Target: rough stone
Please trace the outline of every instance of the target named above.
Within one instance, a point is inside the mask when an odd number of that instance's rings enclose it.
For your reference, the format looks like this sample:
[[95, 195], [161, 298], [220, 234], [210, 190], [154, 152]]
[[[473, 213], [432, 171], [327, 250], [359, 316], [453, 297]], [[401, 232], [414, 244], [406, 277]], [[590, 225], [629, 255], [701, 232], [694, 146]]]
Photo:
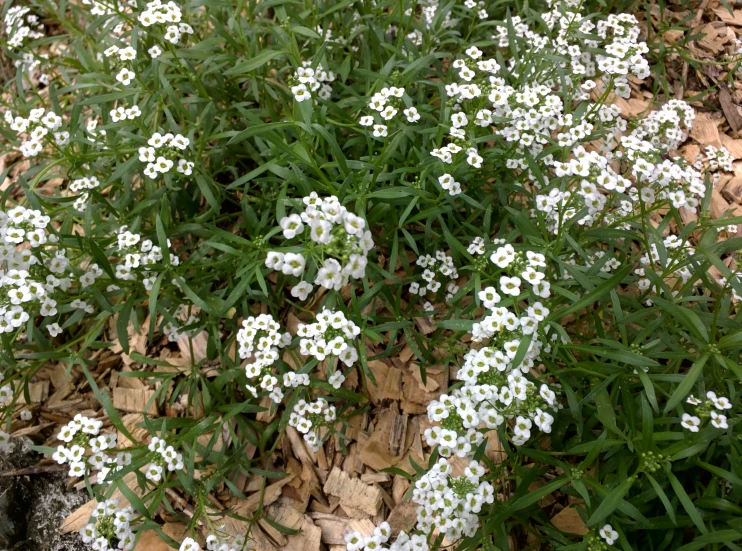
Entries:
[[[65, 472], [12, 476], [0, 476], [0, 551], [89, 551], [89, 547], [82, 542], [78, 534], [59, 534], [59, 527], [65, 517], [89, 499], [84, 492], [67, 491], [68, 478]], [[43, 456], [31, 450], [32, 443], [26, 439], [14, 439], [17, 448], [9, 454], [0, 454], [0, 471], [10, 471], [34, 466]]]

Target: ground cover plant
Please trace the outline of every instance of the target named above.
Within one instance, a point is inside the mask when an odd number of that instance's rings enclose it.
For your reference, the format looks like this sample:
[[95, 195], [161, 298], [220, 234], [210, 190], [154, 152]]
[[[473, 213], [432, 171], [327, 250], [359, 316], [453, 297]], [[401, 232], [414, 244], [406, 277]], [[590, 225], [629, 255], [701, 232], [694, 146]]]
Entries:
[[[64, 524], [92, 549], [327, 549], [368, 550], [487, 549], [661, 550], [738, 549], [742, 542], [742, 442], [739, 435], [742, 329], [737, 253], [742, 212], [721, 199], [721, 189], [739, 190], [732, 145], [713, 142], [683, 150], [690, 134], [709, 129], [707, 91], [672, 94], [667, 82], [679, 57], [694, 67], [725, 67], [714, 89], [734, 88], [738, 54], [713, 62], [682, 54], [684, 27], [648, 6], [640, 22], [635, 7], [577, 0], [535, 2], [400, 0], [300, 1], [30, 0], [3, 4], [4, 54], [10, 60], [0, 108], [3, 115], [0, 312], [0, 450], [11, 456], [24, 436], [94, 499]], [[725, 98], [722, 109], [735, 132], [732, 105]], [[719, 18], [736, 14], [719, 4]]]

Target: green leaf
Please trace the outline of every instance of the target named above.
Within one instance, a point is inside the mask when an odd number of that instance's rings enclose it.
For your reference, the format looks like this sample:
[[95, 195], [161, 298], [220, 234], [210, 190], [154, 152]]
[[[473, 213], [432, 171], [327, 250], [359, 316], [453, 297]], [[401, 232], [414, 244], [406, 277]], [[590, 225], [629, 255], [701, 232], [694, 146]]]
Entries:
[[590, 527], [600, 524], [618, 507], [636, 480], [635, 476], [630, 476], [615, 488], [603, 499], [598, 507], [593, 513], [586, 524]]
[[227, 76], [238, 75], [245, 75], [261, 67], [278, 56], [286, 52], [282, 50], [264, 50], [255, 56], [234, 66], [223, 73]]
[[664, 412], [666, 415], [679, 404], [690, 392], [703, 370], [703, 368], [709, 358], [709, 354], [704, 354], [693, 364], [688, 372], [673, 393], [667, 403]]

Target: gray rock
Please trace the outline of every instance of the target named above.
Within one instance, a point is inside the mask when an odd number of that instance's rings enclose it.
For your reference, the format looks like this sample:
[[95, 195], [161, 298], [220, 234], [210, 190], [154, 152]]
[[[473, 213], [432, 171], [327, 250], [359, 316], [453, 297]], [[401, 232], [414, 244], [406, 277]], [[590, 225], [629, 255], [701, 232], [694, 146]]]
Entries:
[[[58, 528], [66, 517], [89, 499], [86, 493], [67, 490], [68, 478], [64, 472], [0, 477], [0, 551], [89, 551], [89, 546], [83, 544], [78, 534], [61, 535]], [[26, 439], [15, 439], [16, 449], [9, 454], [4, 455], [0, 454], [0, 471], [16, 470], [29, 467], [37, 463], [43, 457], [31, 449], [32, 443]]]

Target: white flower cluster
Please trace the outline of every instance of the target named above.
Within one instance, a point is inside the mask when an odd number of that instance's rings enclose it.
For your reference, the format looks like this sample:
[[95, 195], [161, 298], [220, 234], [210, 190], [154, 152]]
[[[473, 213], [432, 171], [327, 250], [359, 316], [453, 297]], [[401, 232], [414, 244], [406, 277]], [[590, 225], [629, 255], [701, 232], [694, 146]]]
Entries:
[[[288, 332], [280, 333], [280, 325], [270, 314], [261, 314], [256, 317], [251, 316], [244, 320], [241, 329], [237, 332], [238, 351], [240, 358], [245, 359], [251, 358], [252, 362], [245, 364], [246, 375], [250, 379], [259, 378], [260, 388], [269, 391], [273, 402], [278, 403], [282, 400], [284, 395], [276, 375], [272, 372], [271, 367], [279, 357], [279, 349], [284, 347], [291, 343], [291, 336]], [[254, 386], [247, 389], [254, 395], [257, 395], [257, 390]]]
[[15, 448], [15, 444], [11, 440], [10, 434], [1, 429], [0, 430], [0, 452], [4, 453], [8, 453], [12, 452]]
[[4, 119], [11, 129], [17, 133], [19, 137], [26, 136], [19, 149], [24, 157], [36, 157], [44, 147], [44, 141], [49, 139], [51, 132], [57, 146], [62, 147], [69, 141], [69, 133], [57, 131], [62, 125], [62, 118], [51, 111], [47, 111], [43, 108], [31, 109], [28, 118], [18, 116], [14, 117], [10, 111], [4, 112]]
[[37, 15], [30, 14], [30, 8], [17, 5], [9, 8], [4, 18], [5, 32], [8, 38], [8, 45], [12, 48], [21, 48], [26, 39], [36, 39], [44, 37], [44, 26]]
[[[116, 433], [99, 434], [103, 422], [77, 414], [72, 421], [62, 428], [57, 436], [58, 440], [65, 442], [65, 445], [59, 445], [51, 458], [59, 464], [70, 464], [69, 477], [83, 477], [88, 470], [88, 466], [99, 471], [97, 479], [98, 483], [102, 484], [110, 472], [119, 470], [131, 463], [131, 453], [118, 451], [115, 458], [109, 456], [105, 451], [115, 449], [117, 437]], [[92, 454], [86, 456], [88, 446]]]
[[495, 494], [493, 486], [489, 482], [481, 481], [486, 469], [477, 461], [472, 461], [466, 468], [463, 476], [453, 476], [451, 466], [445, 458], [440, 458], [430, 470], [416, 481], [411, 500], [418, 504], [416, 528], [423, 533], [427, 534], [435, 530], [439, 531], [449, 542], [453, 542], [464, 536], [470, 537], [474, 535], [479, 525], [479, 519], [477, 515], [485, 504], [494, 503]]
[[429, 551], [429, 546], [427, 540], [424, 535], [410, 535], [403, 531], [400, 532], [393, 543], [389, 544], [387, 548], [383, 547], [383, 545], [388, 543], [391, 536], [391, 527], [388, 522], [381, 522], [374, 530], [372, 535], [364, 537], [361, 533], [357, 531], [351, 532], [345, 535], [346, 551], [356, 551], [367, 550], [382, 551], [386, 548], [390, 551]]
[[[285, 239], [300, 238], [304, 244], [304, 250], [296, 253], [269, 252], [265, 262], [266, 266], [290, 276], [302, 277], [305, 271], [308, 254], [316, 254], [323, 260], [313, 283], [329, 289], [339, 290], [349, 283], [350, 278], [359, 279], [364, 277], [368, 262], [367, 254], [375, 246], [370, 231], [366, 229], [366, 220], [352, 213], [339, 203], [337, 197], [320, 198], [315, 191], [303, 199], [304, 211], [299, 214], [292, 214], [281, 219], [280, 223]], [[293, 296], [305, 300], [313, 288], [309, 283], [302, 281], [291, 290]], [[305, 225], [309, 230], [308, 241], [305, 232]]]
[[[406, 38], [418, 47], [422, 45], [424, 36], [423, 30], [426, 32], [430, 40], [436, 43], [440, 42], [440, 36], [435, 32], [430, 32], [436, 30], [436, 26], [440, 29], [444, 29], [452, 26], [457, 22], [452, 17], [450, 10], [446, 10], [444, 18], [437, 17], [440, 2], [437, 0], [422, 0], [417, 4], [421, 9], [421, 15], [419, 23], [417, 23], [418, 28], [407, 34]], [[412, 17], [414, 14], [412, 8], [409, 8], [404, 12], [407, 17]], [[486, 11], [481, 9], [479, 13], [480, 18], [486, 18]], [[467, 0], [465, 6], [471, 8], [472, 0]], [[395, 27], [389, 30], [399, 32]], [[485, 15], [482, 17], [482, 11], [485, 11]]]
[[[360, 333], [360, 328], [352, 321], [347, 319], [343, 311], [333, 311], [325, 308], [317, 314], [315, 323], [309, 324], [299, 324], [297, 331], [300, 341], [300, 353], [306, 356], [313, 356], [319, 361], [323, 361], [329, 356], [337, 356], [346, 366], [352, 366], [358, 358], [358, 352], [354, 346], [356, 339]], [[342, 373], [338, 371], [331, 376], [330, 381], [337, 389], [345, 379]]]
[[332, 87], [328, 84], [336, 80], [336, 75], [331, 71], [326, 71], [319, 63], [316, 68], [312, 68], [312, 63], [308, 61], [303, 61], [301, 67], [297, 68], [291, 80], [290, 85], [291, 91], [298, 103], [312, 98], [314, 94], [321, 99], [326, 100], [331, 97]]
[[[72, 284], [68, 278], [58, 279], [51, 274], [45, 280], [39, 277], [39, 259], [34, 253], [34, 249], [39, 249], [48, 242], [56, 242], [56, 236], [48, 236], [46, 231], [50, 218], [39, 211], [17, 206], [6, 212], [0, 211], [0, 261], [7, 265], [7, 271], [0, 268], [0, 332], [12, 332], [17, 330], [32, 317], [38, 315], [49, 317], [57, 314], [57, 301], [52, 297], [57, 289], [66, 290]], [[69, 263], [61, 250], [55, 257], [47, 259], [47, 266], [53, 273], [62, 273]]]
[[[200, 318], [194, 314], [189, 314], [188, 309], [185, 305], [181, 304], [172, 313], [173, 321], [167, 321], [162, 327], [162, 331], [168, 338], [169, 342], [176, 342], [184, 337], [193, 338], [198, 332], [199, 328], [183, 329], [185, 327], [191, 326], [200, 321]], [[146, 278], [144, 282], [149, 291], [151, 288], [151, 283]], [[175, 321], [180, 321], [182, 325], [177, 325]], [[172, 283], [177, 283], [174, 279]]]
[[91, 545], [92, 549], [96, 551], [128, 551], [134, 548], [135, 535], [131, 528], [131, 522], [135, 516], [131, 506], [122, 509], [118, 509], [118, 502], [115, 498], [96, 505], [91, 515], [90, 521], [80, 532], [83, 542]]
[[[136, 275], [138, 270], [146, 290], [150, 290], [156, 279], [155, 275], [147, 268], [162, 262], [164, 257], [162, 247], [153, 244], [152, 240], [148, 239], [143, 240], [140, 234], [129, 231], [127, 226], [122, 226], [117, 235], [117, 251], [121, 257], [122, 262], [116, 265], [116, 278], [126, 281], [132, 281], [137, 279]], [[173, 266], [178, 266], [180, 262], [179, 256], [169, 252], [169, 263]], [[171, 243], [168, 238], [166, 246], [171, 247]], [[180, 313], [176, 312], [176, 316]]]
[[183, 151], [187, 149], [190, 143], [189, 139], [179, 134], [166, 133], [162, 135], [156, 131], [148, 141], [148, 146], [139, 147], [139, 161], [148, 163], [143, 173], [150, 178], [157, 179], [161, 175], [170, 173], [175, 166], [176, 172], [185, 176], [191, 175], [195, 164], [181, 157]]
[[[245, 550], [246, 540], [245, 536], [240, 535], [233, 537], [221, 537], [211, 534], [206, 539], [206, 549], [209, 551], [241, 551]], [[184, 540], [180, 546], [179, 551], [201, 551], [202, 548], [198, 542], [189, 537]]]
[[[173, 44], [177, 44], [183, 34], [193, 34], [194, 32], [192, 28], [189, 24], [182, 22], [182, 12], [179, 6], [171, 1], [164, 3], [160, 0], [153, 0], [147, 3], [146, 8], [138, 17], [139, 22], [145, 27], [149, 27], [153, 25], [162, 25], [166, 26], [164, 36], [165, 40]], [[150, 50], [151, 57], [157, 57], [157, 55], [153, 55]]]
[[[683, 240], [674, 235], [670, 235], [662, 240], [662, 246], [664, 250], [661, 255], [658, 243], [650, 243], [650, 249], [644, 252], [639, 259], [640, 267], [634, 268], [634, 273], [638, 276], [637, 285], [640, 291], [648, 291], [654, 295], [660, 295], [662, 291], [661, 286], [653, 285], [647, 275], [647, 269], [663, 275], [677, 278], [679, 282], [686, 283], [692, 278], [692, 272], [687, 261], [688, 257], [693, 255], [695, 251], [689, 241]], [[652, 305], [651, 299], [647, 299], [647, 304]]]
[[371, 110], [377, 113], [376, 115], [366, 115], [361, 117], [359, 123], [363, 126], [369, 127], [373, 125], [373, 136], [379, 138], [383, 138], [388, 136], [388, 129], [387, 124], [394, 119], [399, 114], [398, 120], [403, 115], [408, 123], [415, 123], [419, 121], [421, 117], [416, 108], [412, 105], [409, 96], [405, 96], [405, 89], [396, 87], [384, 87], [378, 92], [374, 94], [370, 100], [368, 105]]
[[151, 452], [155, 452], [156, 458], [145, 470], [145, 476], [147, 479], [157, 483], [161, 481], [165, 466], [167, 466], [167, 470], [171, 472], [182, 469], [184, 465], [183, 461], [182, 454], [178, 453], [173, 446], [167, 444], [165, 440], [157, 437], [153, 437], [148, 447]]
[[[491, 262], [500, 268], [516, 275], [500, 277], [500, 289], [502, 293], [516, 297], [521, 294], [521, 286], [523, 282], [530, 285], [534, 294], [541, 298], [548, 298], [550, 294], [550, 284], [546, 279], [543, 271], [546, 267], [545, 255], [531, 251], [526, 251], [525, 255], [521, 252], [516, 252], [513, 246], [509, 244], [503, 244], [490, 257]], [[491, 308], [501, 300], [495, 288], [489, 288], [484, 290], [489, 298], [484, 298], [480, 295], [486, 308]], [[526, 334], [531, 333], [525, 328]], [[475, 338], [480, 336], [475, 334]]]
[[631, 132], [630, 136], [637, 140], [649, 142], [655, 149], [664, 154], [677, 149], [682, 142], [687, 138], [687, 132], [692, 126], [695, 117], [695, 113], [692, 107], [684, 101], [676, 99], [671, 99], [658, 110], [650, 113], [639, 121], [639, 125]]
[[298, 401], [290, 415], [289, 424], [302, 434], [304, 439], [307, 444], [314, 452], [318, 452], [322, 443], [324, 436], [321, 432], [322, 427], [331, 427], [334, 423], [336, 419], [336, 408], [328, 403], [323, 397], [309, 403], [303, 399]]
[[[0, 386], [0, 406], [6, 407], [12, 403], [14, 394], [13, 393], [13, 388], [8, 384]], [[1, 429], [0, 430], [0, 452], [9, 453], [15, 449], [15, 445], [11, 440], [10, 434]]]
[[412, 282], [409, 287], [410, 293], [424, 297], [428, 292], [433, 293], [438, 293], [443, 283], [437, 279], [437, 275], [449, 280], [446, 289], [446, 302], [450, 302], [459, 289], [455, 282], [458, 277], [458, 272], [451, 256], [446, 255], [445, 251], [439, 250], [433, 255], [423, 255], [418, 258], [415, 264], [424, 269], [422, 276], [423, 283], [417, 282]]
[[100, 182], [96, 176], [92, 176], [90, 177], [85, 177], [72, 181], [69, 186], [70, 191], [79, 195], [73, 203], [73, 208], [80, 212], [84, 212], [87, 208], [87, 204], [89, 197], [89, 193], [83, 190], [97, 189], [100, 185]]
[[[718, 171], [733, 172], [734, 168], [733, 166], [734, 156], [724, 147], [718, 148], [710, 145], [705, 147], [705, 159], [711, 171]], [[698, 170], [703, 170], [703, 156], [693, 166]]]
[[699, 399], [692, 395], [687, 398], [686, 402], [691, 405], [696, 407], [697, 416], [683, 413], [681, 420], [681, 426], [691, 432], [699, 432], [702, 423], [702, 419], [710, 418], [710, 422], [713, 427], [719, 429], [729, 429], [728, 418], [724, 413], [728, 410], [732, 409], [733, 405], [727, 397], [719, 396], [714, 391], [707, 391], [705, 400]]

